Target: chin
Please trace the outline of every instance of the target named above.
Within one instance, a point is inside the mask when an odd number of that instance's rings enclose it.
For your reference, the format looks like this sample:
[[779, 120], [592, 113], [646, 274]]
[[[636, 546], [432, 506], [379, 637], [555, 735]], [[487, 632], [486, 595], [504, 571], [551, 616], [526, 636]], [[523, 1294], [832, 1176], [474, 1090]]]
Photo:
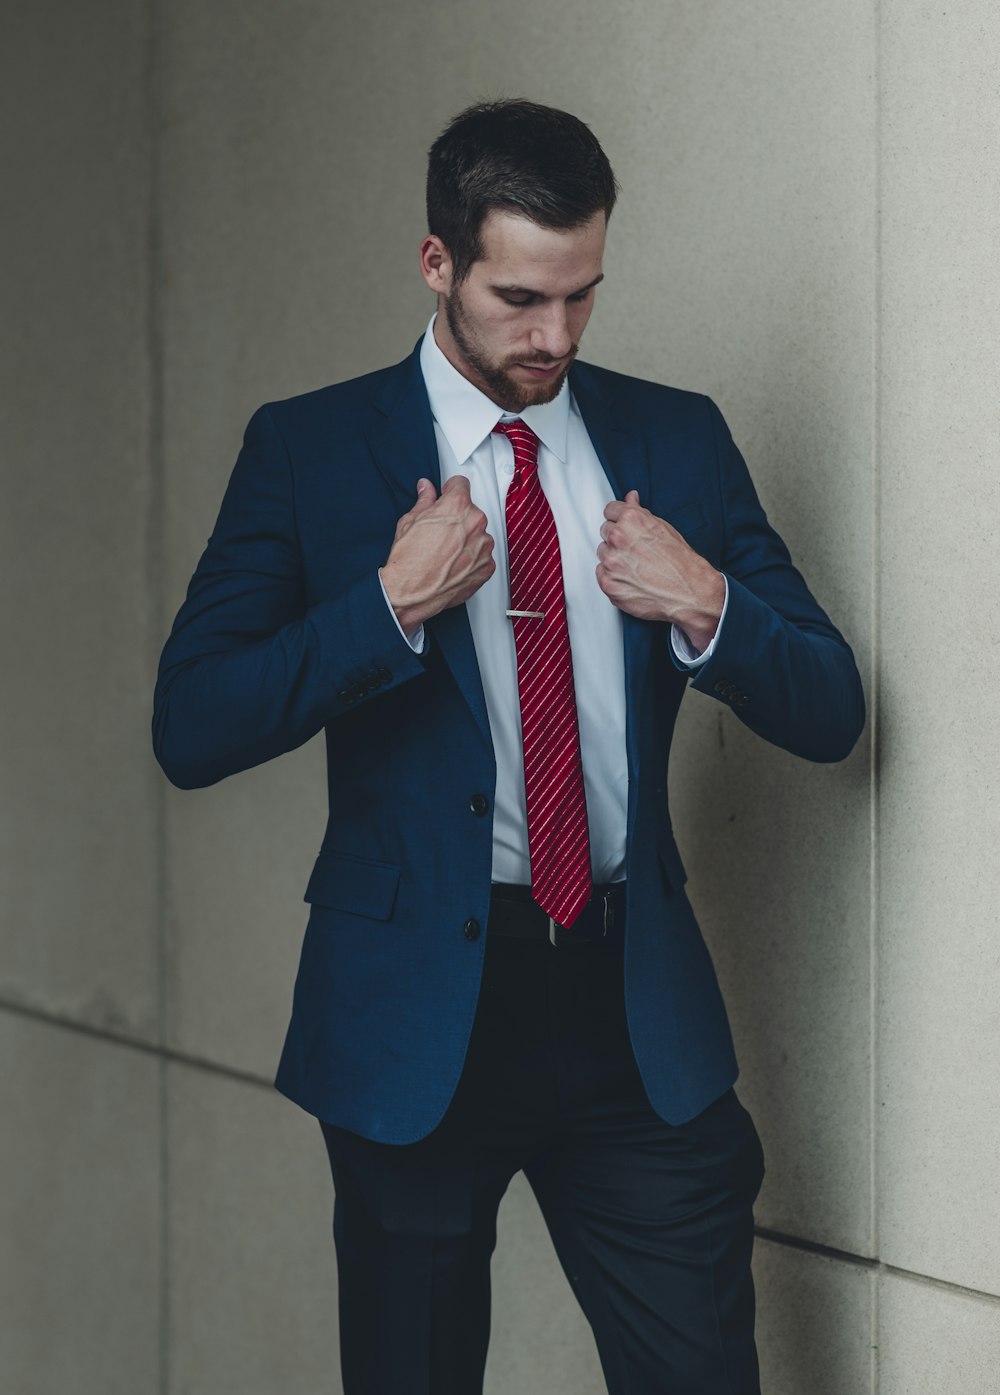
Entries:
[[568, 368], [557, 378], [549, 383], [519, 385], [519, 397], [518, 410], [535, 405], [542, 405], [555, 399], [561, 390], [568, 373]]

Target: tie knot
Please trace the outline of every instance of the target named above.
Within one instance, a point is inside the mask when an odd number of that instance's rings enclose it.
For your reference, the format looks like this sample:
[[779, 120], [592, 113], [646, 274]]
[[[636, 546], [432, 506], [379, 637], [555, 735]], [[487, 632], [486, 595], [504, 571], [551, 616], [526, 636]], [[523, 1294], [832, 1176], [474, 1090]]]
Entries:
[[537, 465], [537, 457], [539, 438], [523, 420], [519, 418], [510, 421], [499, 421], [492, 431], [505, 435], [510, 439], [514, 452], [516, 466], [520, 468]]

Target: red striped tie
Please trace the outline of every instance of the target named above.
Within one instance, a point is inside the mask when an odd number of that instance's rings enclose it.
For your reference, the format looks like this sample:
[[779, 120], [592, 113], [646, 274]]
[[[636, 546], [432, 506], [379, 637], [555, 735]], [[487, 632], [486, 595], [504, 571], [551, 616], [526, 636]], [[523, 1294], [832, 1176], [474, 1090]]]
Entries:
[[553, 515], [537, 475], [538, 437], [521, 419], [498, 423], [494, 430], [510, 438], [516, 468], [505, 499], [511, 610], [529, 613], [513, 617], [520, 701], [532, 897], [558, 925], [570, 927], [592, 892], [589, 835], [572, 664], [558, 538]]

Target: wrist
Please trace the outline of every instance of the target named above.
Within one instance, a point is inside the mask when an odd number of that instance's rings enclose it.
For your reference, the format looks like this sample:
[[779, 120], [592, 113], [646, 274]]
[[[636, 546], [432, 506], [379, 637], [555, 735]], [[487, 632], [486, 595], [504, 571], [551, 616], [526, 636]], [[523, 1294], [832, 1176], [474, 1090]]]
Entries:
[[726, 594], [726, 582], [722, 573], [705, 561], [704, 569], [692, 587], [691, 601], [689, 605], [671, 617], [687, 637], [694, 649], [701, 653], [708, 647], [715, 635], [722, 616]]
[[412, 635], [430, 614], [427, 608], [408, 600], [402, 592], [398, 578], [394, 576], [388, 563], [379, 568], [379, 575], [385, 596], [395, 615], [400, 627], [406, 635]]

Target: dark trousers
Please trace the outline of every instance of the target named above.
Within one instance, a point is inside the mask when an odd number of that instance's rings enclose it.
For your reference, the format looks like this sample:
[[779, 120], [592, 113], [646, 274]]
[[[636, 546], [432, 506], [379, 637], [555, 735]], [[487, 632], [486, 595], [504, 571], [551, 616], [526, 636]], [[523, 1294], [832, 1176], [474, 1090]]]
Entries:
[[492, 938], [488, 944], [483, 984], [467, 1059], [455, 1096], [440, 1125], [417, 1144], [378, 1144], [321, 1121], [335, 1182], [334, 1230], [339, 1272], [341, 1356], [345, 1395], [481, 1395], [490, 1323], [490, 1263], [499, 1203], [512, 1176], [522, 1168], [535, 1194], [570, 1285], [592, 1327], [610, 1395], [759, 1395], [750, 1263], [753, 1238], [752, 1206], [763, 1177], [762, 1149], [752, 1120], [731, 1089], [687, 1124], [669, 1126], [650, 1107], [632, 1053], [625, 1023], [622, 945], [605, 942], [560, 949], [543, 942]]

